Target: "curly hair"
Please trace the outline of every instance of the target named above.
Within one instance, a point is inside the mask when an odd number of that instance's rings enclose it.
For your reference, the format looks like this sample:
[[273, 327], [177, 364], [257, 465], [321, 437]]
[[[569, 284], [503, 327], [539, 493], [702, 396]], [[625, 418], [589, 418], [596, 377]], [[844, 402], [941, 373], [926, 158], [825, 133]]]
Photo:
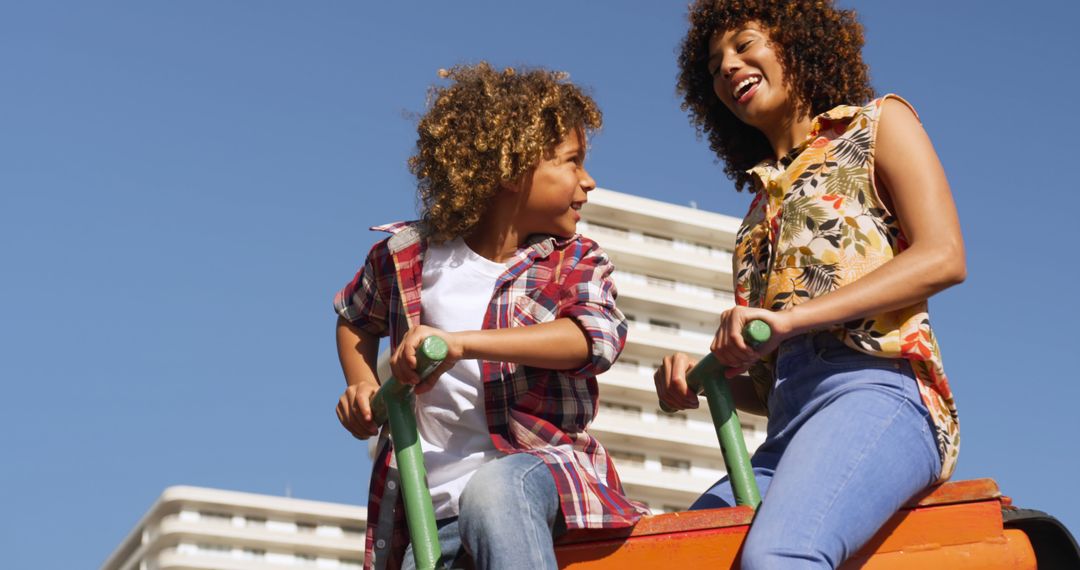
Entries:
[[429, 238], [437, 243], [465, 235], [477, 224], [501, 184], [520, 180], [574, 129], [591, 132], [601, 128], [602, 115], [595, 102], [582, 89], [568, 81], [566, 74], [541, 68], [496, 70], [485, 62], [474, 65], [461, 65], [439, 72], [441, 77], [450, 79], [450, 85], [431, 87], [428, 99], [428, 110], [418, 123], [417, 153], [408, 159], [410, 170], [417, 178], [421, 216]]
[[750, 183], [750, 177], [745, 171], [771, 155], [773, 150], [768, 140], [759, 130], [741, 121], [719, 100], [714, 91], [714, 79], [707, 70], [710, 42], [715, 34], [734, 29], [749, 22], [757, 22], [764, 28], [777, 50], [782, 68], [796, 102], [796, 111], [812, 117], [841, 104], [862, 104], [875, 96], [869, 81], [869, 70], [862, 60], [861, 51], [864, 42], [862, 28], [853, 10], [838, 9], [828, 0], [696, 0], [689, 8], [690, 27], [683, 41], [678, 59], [679, 71], [677, 87], [684, 100], [681, 106], [688, 114], [699, 135], [707, 133], [711, 149], [724, 163], [724, 171], [740, 191]]

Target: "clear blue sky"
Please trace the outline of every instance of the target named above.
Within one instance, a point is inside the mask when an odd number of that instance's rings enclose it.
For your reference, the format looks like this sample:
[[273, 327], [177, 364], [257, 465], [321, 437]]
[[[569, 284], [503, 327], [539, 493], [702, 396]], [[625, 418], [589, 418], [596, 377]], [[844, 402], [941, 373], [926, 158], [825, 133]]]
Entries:
[[[339, 427], [332, 409], [343, 386], [332, 343], [331, 295], [351, 277], [374, 238], [367, 226], [414, 216], [413, 184], [404, 164], [415, 139], [414, 119], [439, 68], [486, 58], [497, 64], [540, 64], [565, 70], [592, 90], [605, 112], [605, 129], [593, 141], [589, 168], [602, 187], [739, 216], [749, 198], [735, 192], [678, 107], [674, 50], [684, 30], [685, 1], [546, 2], [138, 1], [2, 3], [0, 23], [0, 396], [0, 539], [6, 567], [72, 569], [98, 566], [167, 485], [187, 484], [364, 504], [369, 470], [366, 448]], [[1073, 288], [1077, 187], [1072, 171], [1078, 153], [1076, 3], [1034, 1], [1011, 7], [985, 2], [846, 2], [860, 10], [868, 38], [865, 54], [878, 92], [900, 92], [918, 108], [947, 168], [959, 207], [969, 251], [969, 280], [932, 300], [932, 311], [960, 408], [963, 441], [957, 478], [994, 477], [1019, 505], [1050, 511], [1080, 532], [1078, 377], [1067, 361], [1075, 357]]]

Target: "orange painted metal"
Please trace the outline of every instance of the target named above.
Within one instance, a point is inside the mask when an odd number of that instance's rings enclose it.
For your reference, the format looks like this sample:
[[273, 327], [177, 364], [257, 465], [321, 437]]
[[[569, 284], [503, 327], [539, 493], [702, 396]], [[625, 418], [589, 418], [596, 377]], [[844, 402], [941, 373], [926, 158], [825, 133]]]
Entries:
[[[895, 515], [881, 530], [845, 567], [884, 569], [920, 567], [928, 568], [1035, 568], [1035, 558], [1030, 544], [1023, 532], [1003, 529], [1001, 514], [1001, 494], [992, 479], [947, 483], [920, 496]], [[731, 508], [666, 514], [646, 517], [633, 528], [571, 533], [560, 539], [556, 551], [561, 568], [577, 570], [683, 568], [737, 568], [739, 551], [754, 513], [747, 507]]]
[[935, 569], [963, 570], [1006, 569], [1035, 569], [1037, 566], [1035, 554], [1027, 537], [1022, 531], [1011, 529], [1004, 531], [999, 539], [946, 547], [921, 549], [912, 548], [896, 552], [876, 553], [871, 556], [858, 556], [841, 565], [841, 570], [909, 570], [913, 568], [930, 570]]

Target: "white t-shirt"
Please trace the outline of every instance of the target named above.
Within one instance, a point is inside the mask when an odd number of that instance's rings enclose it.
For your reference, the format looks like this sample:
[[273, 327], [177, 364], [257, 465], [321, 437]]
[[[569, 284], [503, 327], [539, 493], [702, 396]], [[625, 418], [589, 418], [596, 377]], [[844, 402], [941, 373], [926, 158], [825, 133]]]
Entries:
[[[415, 412], [436, 519], [458, 516], [458, 500], [469, 479], [481, 465], [502, 455], [491, 442], [484, 411], [480, 363], [476, 360], [462, 360], [438, 379], [430, 392], [416, 396]], [[473, 252], [462, 238], [440, 244], [429, 244], [423, 264], [421, 323], [450, 332], [481, 329], [497, 281], [508, 266], [487, 259]]]

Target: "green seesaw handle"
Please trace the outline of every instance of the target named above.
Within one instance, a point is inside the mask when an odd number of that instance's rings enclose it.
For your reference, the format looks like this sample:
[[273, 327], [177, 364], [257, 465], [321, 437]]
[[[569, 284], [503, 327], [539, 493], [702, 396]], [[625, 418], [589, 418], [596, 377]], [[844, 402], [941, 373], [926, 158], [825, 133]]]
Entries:
[[[686, 377], [688, 390], [696, 394], [705, 393], [737, 505], [746, 505], [756, 509], [761, 500], [759, 489], [755, 480], [745, 442], [731, 392], [724, 374], [725, 367], [717, 361], [714, 355], [709, 353], [696, 364]], [[756, 319], [745, 326], [743, 332], [744, 339], [753, 346], [767, 342], [771, 336], [771, 330], [765, 322]], [[669, 413], [675, 411], [661, 401], [660, 408]]]
[[[426, 472], [413, 407], [412, 387], [403, 385], [392, 376], [384, 381], [372, 400], [372, 416], [378, 426], [389, 420], [398, 469], [401, 477], [401, 488], [416, 566], [420, 570], [432, 570], [441, 554], [432, 502], [426, 479]], [[448, 347], [444, 340], [432, 335], [421, 342], [417, 351], [417, 371], [421, 379], [427, 377], [447, 357]]]

